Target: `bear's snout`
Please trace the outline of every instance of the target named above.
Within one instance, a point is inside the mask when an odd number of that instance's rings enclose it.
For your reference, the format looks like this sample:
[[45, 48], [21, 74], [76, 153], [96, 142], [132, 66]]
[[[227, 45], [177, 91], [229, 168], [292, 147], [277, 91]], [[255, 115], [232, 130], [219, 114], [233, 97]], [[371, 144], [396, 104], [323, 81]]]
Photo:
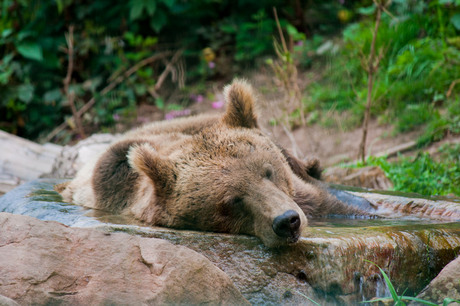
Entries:
[[273, 222], [272, 227], [275, 233], [279, 236], [288, 240], [288, 242], [293, 243], [297, 241], [300, 235], [300, 228], [301, 222], [299, 214], [293, 210], [289, 210], [282, 214], [276, 217]]

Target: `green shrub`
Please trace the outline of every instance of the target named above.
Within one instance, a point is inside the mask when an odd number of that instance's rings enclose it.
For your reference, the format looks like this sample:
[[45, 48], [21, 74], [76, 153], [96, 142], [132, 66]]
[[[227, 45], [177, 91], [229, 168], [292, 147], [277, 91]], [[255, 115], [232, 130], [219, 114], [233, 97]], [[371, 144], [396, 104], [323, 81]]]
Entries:
[[158, 0], [144, 1], [131, 0], [126, 2], [75, 0], [3, 0], [0, 9], [0, 129], [31, 138], [36, 138], [42, 133], [47, 132], [71, 115], [69, 102], [63, 91], [63, 81], [67, 72], [67, 55], [63, 50], [66, 46], [65, 33], [69, 32], [69, 26], [74, 25], [75, 57], [70, 90], [74, 92], [77, 109], [95, 95], [97, 102], [93, 110], [85, 115], [85, 122], [99, 128], [113, 124], [119, 116], [133, 111], [139, 102], [160, 106], [168, 99], [167, 93], [160, 92], [160, 100], [151, 90], [167, 63], [161, 60], [137, 70], [106, 96], [97, 95], [101, 90], [125, 71], [149, 56], [168, 50], [186, 49], [184, 56], [188, 69], [177, 73], [178, 77], [199, 79], [211, 75], [207, 69], [201, 69], [201, 51], [206, 47], [211, 47], [218, 55], [236, 60], [243, 66], [250, 64], [257, 57], [273, 53], [272, 40], [275, 30], [272, 7], [279, 7], [283, 24], [287, 24], [286, 18], [292, 14], [291, 4], [276, 0], [269, 0], [256, 2], [246, 1], [211, 0], [199, 1]]
[[[376, 42], [377, 50], [384, 49], [384, 55], [380, 63], [374, 86], [371, 113], [385, 122], [395, 124], [395, 133], [405, 132], [436, 119], [432, 114], [438, 111], [431, 102], [445, 106], [459, 99], [458, 89], [450, 98], [445, 95], [453, 81], [460, 78], [460, 46], [458, 42], [460, 13], [460, 3], [453, 1], [433, 1], [429, 2], [400, 0], [393, 2], [389, 9], [392, 15], [383, 14]], [[319, 109], [327, 111], [333, 107], [340, 111], [351, 110], [350, 114], [358, 118], [350, 122], [358, 122], [362, 119], [364, 104], [367, 92], [367, 76], [360, 62], [368, 56], [372, 37], [373, 20], [372, 16], [373, 6], [359, 9], [356, 11], [365, 14], [360, 20], [347, 26], [343, 32], [343, 42], [338, 53], [329, 53], [325, 55], [326, 69], [320, 66], [323, 77], [313, 86], [308, 89], [313, 101]]]
[[460, 145], [455, 147], [447, 147], [443, 148], [442, 162], [435, 161], [428, 153], [421, 153], [414, 157], [399, 157], [397, 162], [388, 162], [385, 157], [369, 157], [368, 164], [378, 166], [382, 169], [394, 185], [394, 190], [406, 192], [413, 192], [425, 195], [443, 195], [454, 194], [460, 197], [460, 162], [459, 158], [460, 150]]
[[438, 112], [433, 112], [433, 113], [424, 130], [424, 132], [417, 140], [417, 146], [422, 147], [434, 142], [438, 141], [444, 138], [447, 133], [460, 134], [460, 100], [456, 101], [449, 101], [449, 105], [448, 105], [444, 115], [442, 115]]

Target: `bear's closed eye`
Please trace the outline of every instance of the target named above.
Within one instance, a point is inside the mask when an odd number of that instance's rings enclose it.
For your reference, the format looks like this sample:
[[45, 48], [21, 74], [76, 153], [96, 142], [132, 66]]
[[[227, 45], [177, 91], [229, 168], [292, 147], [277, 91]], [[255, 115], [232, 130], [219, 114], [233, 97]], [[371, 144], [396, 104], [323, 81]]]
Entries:
[[264, 178], [266, 178], [270, 180], [273, 178], [274, 174], [274, 170], [272, 166], [273, 165], [267, 164], [266, 163], [263, 167], [263, 174]]

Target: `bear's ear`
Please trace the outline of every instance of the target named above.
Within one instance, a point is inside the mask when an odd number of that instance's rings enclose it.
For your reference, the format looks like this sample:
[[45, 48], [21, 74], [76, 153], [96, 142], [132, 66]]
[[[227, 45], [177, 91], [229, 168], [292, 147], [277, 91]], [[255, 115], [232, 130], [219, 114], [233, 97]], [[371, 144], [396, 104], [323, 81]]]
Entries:
[[150, 178], [153, 183], [156, 196], [166, 196], [172, 193], [176, 180], [175, 168], [173, 163], [166, 157], [162, 157], [149, 143], [135, 144], [130, 148], [127, 156], [129, 164], [134, 170], [140, 174], [143, 174]]
[[256, 128], [258, 127], [256, 114], [255, 113], [255, 96], [252, 87], [244, 80], [235, 79], [232, 83], [224, 88], [224, 95], [227, 108], [222, 120], [228, 127], [235, 127]]

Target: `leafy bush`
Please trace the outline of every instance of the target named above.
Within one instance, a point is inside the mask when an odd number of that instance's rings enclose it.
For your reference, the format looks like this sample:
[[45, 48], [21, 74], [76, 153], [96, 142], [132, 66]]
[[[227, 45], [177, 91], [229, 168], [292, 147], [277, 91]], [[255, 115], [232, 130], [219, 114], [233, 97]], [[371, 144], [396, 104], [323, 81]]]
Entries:
[[459, 99], [455, 101], [449, 101], [447, 108], [444, 115], [442, 115], [438, 112], [434, 112], [431, 117], [425, 129], [423, 134], [417, 139], [417, 143], [420, 148], [432, 142], [438, 141], [442, 139], [445, 135], [449, 133], [456, 134], [460, 134], [460, 99]]
[[390, 162], [384, 157], [369, 157], [367, 162], [371, 165], [379, 166], [394, 185], [394, 190], [408, 192], [413, 192], [425, 195], [443, 195], [454, 194], [460, 197], [460, 144], [456, 146], [442, 147], [442, 162], [437, 162], [427, 153], [419, 153], [415, 158], [407, 157], [399, 157], [398, 161], [394, 162]]
[[[449, 97], [446, 94], [452, 82], [460, 78], [460, 45], [457, 38], [460, 32], [460, 3], [453, 1], [433, 1], [429, 2], [401, 0], [393, 2], [389, 9], [392, 15], [384, 14], [376, 41], [377, 50], [384, 50], [384, 55], [380, 64], [373, 92], [372, 114], [381, 118], [383, 122], [395, 123], [395, 132], [405, 132], [432, 120], [430, 113], [436, 113], [435, 102], [436, 106], [449, 104], [459, 99], [458, 91]], [[362, 18], [346, 27], [343, 32], [343, 42], [338, 53], [330, 53], [326, 55], [326, 69], [321, 80], [309, 89], [314, 103], [320, 108], [328, 111], [333, 108], [340, 111], [349, 110], [350, 116], [362, 118], [367, 90], [367, 74], [363, 71], [361, 61], [368, 55], [372, 37], [373, 20], [372, 15], [374, 7], [357, 8], [356, 12], [361, 13]], [[356, 122], [361, 120], [350, 120]]]
[[94, 96], [97, 101], [94, 110], [85, 115], [86, 122], [100, 127], [113, 124], [121, 115], [135, 111], [136, 104], [143, 102], [165, 109], [166, 92], [153, 93], [152, 87], [156, 85], [158, 76], [165, 68], [166, 63], [160, 60], [138, 69], [106, 96], [99, 94], [104, 87], [145, 58], [166, 51], [185, 49], [184, 55], [185, 63], [177, 72], [178, 77], [187, 77], [199, 79], [207, 76], [208, 70], [199, 70], [201, 51], [208, 46], [220, 57], [238, 61], [242, 67], [251, 64], [257, 56], [273, 53], [272, 38], [275, 31], [272, 8], [278, 6], [287, 18], [293, 13], [290, 4], [279, 0], [251, 1], [206, 0], [202, 1], [155, 0], [151, 1], [133, 0], [117, 3], [106, 0], [97, 1], [79, 0], [4, 0], [0, 8], [0, 119], [0, 128], [30, 138], [35, 138], [51, 129], [71, 114], [70, 105], [62, 86], [67, 70], [67, 54], [63, 51], [67, 44], [65, 37], [70, 25], [74, 25], [75, 50], [71, 84], [69, 90], [75, 93], [77, 109]]

